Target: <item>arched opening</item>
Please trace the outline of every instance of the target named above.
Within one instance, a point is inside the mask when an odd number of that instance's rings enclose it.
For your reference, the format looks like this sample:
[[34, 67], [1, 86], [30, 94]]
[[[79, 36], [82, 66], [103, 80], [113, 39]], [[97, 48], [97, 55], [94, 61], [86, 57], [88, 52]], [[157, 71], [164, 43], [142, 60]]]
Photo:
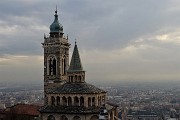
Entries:
[[68, 106], [71, 106], [72, 105], [72, 101], [71, 97], [68, 97]]
[[95, 106], [95, 97], [93, 97], [92, 100], [92, 106]]
[[71, 82], [71, 76], [67, 77], [69, 78], [69, 82]]
[[57, 105], [60, 105], [60, 97], [58, 95], [56, 99], [57, 99]]
[[88, 101], [88, 106], [91, 106], [91, 98], [89, 96]]
[[48, 74], [51, 75], [52, 73], [52, 61], [51, 57], [48, 61], [48, 66], [49, 64], [48, 69], [49, 69]]
[[62, 59], [62, 64], [61, 67], [62, 65], [61, 71], [62, 69], [62, 75], [64, 75], [64, 59]]
[[66, 59], [64, 57], [63, 62], [64, 60], [64, 65], [63, 67], [64, 71], [63, 69], [64, 73], [62, 74], [66, 74]]
[[79, 98], [76, 96], [74, 99], [74, 104], [75, 106], [79, 106]]
[[77, 75], [75, 75], [75, 82], [77, 82]]
[[91, 120], [99, 120], [98, 116], [97, 115], [93, 115], [90, 119]]
[[48, 60], [47, 63], [47, 75], [56, 75], [57, 73], [57, 63], [56, 56], [49, 56], [47, 60]]
[[82, 119], [78, 116], [76, 116], [72, 118], [74, 119], [72, 120], [80, 120]]
[[53, 96], [51, 96], [51, 105], [55, 105], [55, 97]]
[[54, 57], [53, 62], [53, 75], [56, 75], [56, 59]]
[[71, 82], [73, 82], [73, 76], [71, 76]]
[[65, 96], [63, 96], [62, 99], [62, 104], [65, 106], [67, 106], [67, 100]]
[[55, 117], [53, 115], [49, 115], [47, 118], [47, 120], [55, 120]]
[[84, 106], [84, 99], [81, 95], [80, 100], [80, 106]]
[[81, 76], [78, 77], [80, 78], [78, 78], [81, 83]]
[[68, 120], [68, 118], [64, 115], [60, 117], [60, 120]]

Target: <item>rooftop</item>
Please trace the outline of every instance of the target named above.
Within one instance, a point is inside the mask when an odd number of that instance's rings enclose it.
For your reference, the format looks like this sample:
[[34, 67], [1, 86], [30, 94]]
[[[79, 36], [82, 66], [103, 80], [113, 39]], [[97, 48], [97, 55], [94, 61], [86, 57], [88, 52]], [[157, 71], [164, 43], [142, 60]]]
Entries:
[[21, 104], [17, 104], [17, 105], [10, 107], [9, 110], [15, 114], [28, 115], [35, 116], [37, 116], [41, 113], [37, 110], [39, 110], [40, 106], [35, 105]]
[[41, 107], [40, 112], [51, 113], [62, 113], [66, 114], [70, 113], [73, 114], [71, 113], [78, 114], [84, 114], [84, 113], [88, 114], [88, 113], [90, 114], [95, 113], [99, 113], [99, 107], [88, 107], [88, 108], [81, 106], [46, 106], [42, 108]]
[[85, 83], [66, 83], [61, 86], [58, 87], [54, 89], [51, 89], [48, 93], [52, 94], [56, 94], [57, 92], [57, 94], [62, 93], [66, 94], [71, 93], [81, 93], [79, 94], [88, 93], [92, 94], [95, 93], [105, 93], [107, 92], [103, 90], [96, 87], [95, 86], [84, 82]]

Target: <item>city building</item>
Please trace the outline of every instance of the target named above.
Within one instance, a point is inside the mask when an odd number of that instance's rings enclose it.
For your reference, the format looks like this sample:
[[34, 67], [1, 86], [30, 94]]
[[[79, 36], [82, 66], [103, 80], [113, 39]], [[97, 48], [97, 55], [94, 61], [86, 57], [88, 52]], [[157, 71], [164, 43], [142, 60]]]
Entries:
[[0, 110], [0, 120], [38, 120], [40, 119], [39, 115], [40, 117], [40, 111], [39, 113], [40, 106], [35, 105], [21, 104], [17, 104], [15, 105], [10, 107], [3, 110]]
[[69, 52], [70, 44], [68, 41], [68, 36], [64, 38], [63, 27], [58, 21], [57, 9], [54, 16], [55, 16], [54, 22], [50, 26], [50, 36], [44, 36], [44, 43], [42, 43], [44, 50], [44, 86], [45, 102], [44, 106], [40, 109], [41, 115], [41, 120], [99, 120], [100, 109], [103, 105], [108, 106], [107, 111], [110, 117], [110, 120], [114, 120], [118, 117], [117, 110], [117, 105], [107, 104], [106, 97], [107, 92], [103, 90], [98, 88], [93, 85], [86, 83], [85, 78], [85, 72], [82, 65], [78, 49], [77, 43], [75, 42], [74, 48], [70, 64], [69, 66]]
[[127, 120], [158, 120], [159, 117], [158, 116], [155, 112], [145, 110], [141, 110], [135, 111], [129, 110], [127, 117]]

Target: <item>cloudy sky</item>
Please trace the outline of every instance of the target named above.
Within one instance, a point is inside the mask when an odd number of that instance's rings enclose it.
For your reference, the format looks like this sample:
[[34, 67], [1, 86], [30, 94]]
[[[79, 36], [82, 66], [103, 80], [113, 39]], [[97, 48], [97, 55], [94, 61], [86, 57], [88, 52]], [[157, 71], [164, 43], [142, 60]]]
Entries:
[[20, 0], [1, 0], [0, 3], [0, 81], [21, 82], [31, 82], [35, 81], [39, 82], [43, 82], [43, 50], [41, 44], [43, 40], [44, 33], [48, 35], [49, 33], [49, 25], [53, 22], [55, 7], [57, 4], [58, 8], [59, 19], [64, 28], [64, 33], [69, 35], [71, 45], [71, 54], [75, 39], [77, 39], [79, 49], [84, 69], [87, 71], [87, 81], [99, 81], [103, 83], [105, 81], [148, 81], [163, 81], [180, 80], [180, 19], [180, 0], [99, 0]]

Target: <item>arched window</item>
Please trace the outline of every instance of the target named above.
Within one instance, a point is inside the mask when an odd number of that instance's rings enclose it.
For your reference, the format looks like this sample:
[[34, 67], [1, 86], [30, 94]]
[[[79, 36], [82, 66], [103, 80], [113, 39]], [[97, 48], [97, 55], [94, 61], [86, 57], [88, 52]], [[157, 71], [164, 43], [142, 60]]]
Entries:
[[78, 116], [76, 116], [72, 119], [75, 120], [80, 120], [82, 119]]
[[99, 117], [97, 115], [93, 115], [90, 119], [91, 120], [99, 120]]
[[76, 96], [74, 99], [74, 104], [75, 106], [79, 106], [79, 98]]
[[71, 76], [67, 77], [69, 78], [69, 82], [71, 82]]
[[47, 75], [54, 75], [58, 74], [55, 72], [57, 72], [56, 68], [57, 70], [57, 61], [56, 56], [54, 56], [50, 55], [48, 58], [47, 63]]
[[60, 117], [60, 120], [68, 120], [68, 118], [64, 115]]
[[65, 96], [63, 96], [62, 99], [62, 104], [65, 106], [67, 106], [67, 100]]
[[53, 62], [53, 75], [56, 75], [56, 59], [54, 57]]
[[91, 106], [91, 98], [89, 96], [88, 101], [88, 106]]
[[92, 106], [95, 106], [95, 97], [93, 97], [92, 100]]
[[66, 58], [63, 59], [64, 63], [63, 69], [65, 69], [63, 71], [65, 72], [62, 74], [66, 74]]
[[57, 105], [60, 105], [60, 97], [58, 95], [56, 99], [57, 99]]
[[68, 106], [71, 106], [72, 105], [72, 101], [71, 97], [68, 97]]
[[55, 120], [55, 117], [53, 115], [49, 115], [47, 119], [48, 120]]
[[84, 99], [81, 95], [80, 100], [80, 106], [84, 106]]
[[48, 70], [49, 73], [47, 74], [51, 75], [52, 73], [52, 61], [51, 57], [48, 61], [48, 63], [49, 67], [48, 65], [49, 69], [48, 67], [49, 71]]
[[53, 96], [51, 96], [51, 104], [54, 105], [55, 105], [55, 97]]
[[71, 82], [73, 82], [73, 76], [71, 76]]
[[81, 83], [81, 76], [78, 77], [80, 78], [78, 78]]
[[77, 75], [75, 75], [75, 82], [77, 82]]

